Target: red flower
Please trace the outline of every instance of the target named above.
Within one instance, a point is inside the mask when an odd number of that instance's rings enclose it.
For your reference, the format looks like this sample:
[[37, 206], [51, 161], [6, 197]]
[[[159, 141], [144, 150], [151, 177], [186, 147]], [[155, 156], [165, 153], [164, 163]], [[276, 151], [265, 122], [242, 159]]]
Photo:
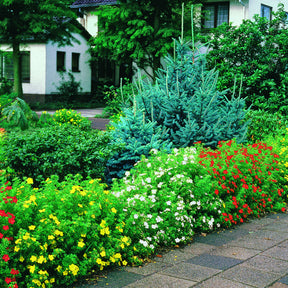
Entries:
[[228, 172], [229, 171], [225, 170], [224, 169], [223, 174], [228, 174]]
[[227, 146], [231, 146], [231, 145], [233, 141], [231, 140], [227, 143], [226, 144]]
[[284, 206], [281, 210], [282, 212], [286, 212], [286, 208]]
[[246, 184], [242, 184], [244, 185], [242, 186], [244, 189], [248, 189], [250, 187]]
[[14, 269], [15, 268], [12, 268], [10, 273], [13, 275], [15, 275], [19, 274], [19, 271]]
[[6, 277], [5, 280], [6, 283], [8, 284], [12, 282], [12, 279], [8, 277]]
[[215, 191], [216, 196], [217, 195], [219, 194], [219, 190], [217, 188]]
[[8, 262], [10, 259], [9, 255], [5, 254], [4, 254], [2, 258], [5, 262]]
[[3, 226], [3, 230], [5, 230], [5, 231], [9, 230], [9, 226], [5, 225], [7, 226]]

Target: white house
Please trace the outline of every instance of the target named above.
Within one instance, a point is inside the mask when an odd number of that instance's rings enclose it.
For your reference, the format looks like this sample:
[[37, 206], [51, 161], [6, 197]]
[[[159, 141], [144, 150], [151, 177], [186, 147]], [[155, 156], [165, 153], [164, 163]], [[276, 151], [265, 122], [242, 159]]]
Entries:
[[[84, 33], [72, 35], [79, 41], [72, 42], [72, 46], [60, 46], [56, 43], [49, 42], [45, 43], [29, 43], [21, 46], [20, 50], [22, 53], [21, 58], [22, 80], [24, 99], [28, 102], [45, 102], [45, 96], [58, 93], [57, 89], [61, 81], [61, 73], [68, 80], [67, 76], [68, 72], [73, 73], [76, 81], [81, 83], [82, 93], [91, 93], [91, 69], [89, 61], [91, 57], [88, 51], [89, 47], [90, 47], [88, 41], [91, 36], [85, 30]], [[9, 52], [12, 53], [12, 49], [10, 45], [6, 44], [0, 44], [0, 50], [8, 53], [4, 53], [0, 58], [0, 75], [1, 76], [13, 81], [13, 65]]]

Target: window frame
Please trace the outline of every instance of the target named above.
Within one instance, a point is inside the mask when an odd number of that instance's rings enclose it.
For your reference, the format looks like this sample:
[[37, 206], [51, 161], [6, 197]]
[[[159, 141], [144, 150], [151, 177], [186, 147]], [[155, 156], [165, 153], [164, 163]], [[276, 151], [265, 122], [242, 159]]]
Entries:
[[[71, 57], [71, 68], [72, 72], [80, 72], [80, 53], [72, 52]], [[76, 66], [75, 64], [76, 62]]]
[[[260, 11], [260, 17], [267, 18], [269, 22], [270, 21], [272, 20], [272, 13], [273, 9], [272, 7], [265, 4], [262, 4], [261, 2]], [[262, 10], [264, 15], [265, 13], [263, 12], [265, 11], [263, 10], [268, 8], [269, 10], [269, 20], [266, 16], [262, 15]]]
[[[201, 10], [202, 17], [202, 29], [207, 30], [205, 31], [217, 28], [219, 26], [224, 23], [223, 21], [220, 25], [217, 25], [218, 18], [218, 14], [219, 6], [222, 5], [227, 5], [228, 11], [227, 19], [227, 23], [229, 23], [230, 19], [230, 3], [229, 1], [226, 1], [222, 2], [212, 2], [204, 3]], [[205, 15], [205, 8], [210, 6], [214, 8], [214, 20], [213, 27], [205, 27], [205, 23], [207, 15]]]
[[65, 72], [66, 70], [66, 51], [57, 51], [56, 54], [56, 71], [59, 72]]

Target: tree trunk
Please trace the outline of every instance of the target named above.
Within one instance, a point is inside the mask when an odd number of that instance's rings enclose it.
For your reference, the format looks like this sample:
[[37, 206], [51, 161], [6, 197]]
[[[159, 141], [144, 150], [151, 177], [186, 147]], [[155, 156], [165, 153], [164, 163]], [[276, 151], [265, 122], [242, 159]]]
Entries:
[[13, 90], [17, 97], [22, 98], [23, 94], [21, 71], [21, 63], [20, 44], [17, 42], [13, 42], [12, 46], [13, 48], [13, 63], [14, 81], [14, 85]]

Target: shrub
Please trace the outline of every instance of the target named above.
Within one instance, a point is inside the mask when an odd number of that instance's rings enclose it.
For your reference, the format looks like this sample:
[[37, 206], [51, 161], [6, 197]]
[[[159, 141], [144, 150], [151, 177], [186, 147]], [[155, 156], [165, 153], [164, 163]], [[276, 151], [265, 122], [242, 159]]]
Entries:
[[[15, 179], [12, 190], [10, 195], [19, 199], [17, 203], [7, 203], [10, 212], [16, 217], [17, 221], [9, 230], [9, 235], [13, 235], [13, 247], [9, 264], [19, 269], [20, 273], [17, 278], [18, 287], [70, 287], [75, 280], [87, 275], [94, 268], [98, 271], [110, 266], [124, 266], [133, 263], [141, 263], [131, 243], [131, 239], [123, 232], [125, 225], [122, 209], [118, 208], [118, 201], [112, 194], [105, 190], [106, 186], [98, 181], [93, 179], [82, 181], [80, 176], [75, 177], [69, 177], [61, 184], [56, 176], [47, 179], [39, 189], [32, 187], [33, 179], [28, 177], [24, 183]], [[0, 287], [6, 287], [1, 276]], [[3, 207], [3, 203], [0, 203], [0, 211]], [[2, 217], [0, 223], [3, 224]]]
[[53, 175], [57, 174], [62, 181], [67, 174], [75, 174], [79, 173], [85, 177], [89, 176], [94, 177], [103, 177], [104, 170], [107, 160], [112, 152], [115, 153], [116, 149], [113, 145], [110, 145], [110, 138], [109, 134], [93, 130], [86, 132], [71, 126], [72, 125], [64, 125], [57, 127], [49, 127], [26, 132], [21, 134], [12, 132], [9, 135], [4, 145], [5, 156], [4, 167], [9, 167], [15, 170], [16, 174], [21, 177], [31, 177], [38, 183]]
[[[176, 148], [190, 146], [197, 141], [201, 141], [208, 146], [216, 148], [218, 141], [236, 138], [238, 142], [245, 142], [247, 125], [244, 120], [245, 116], [245, 100], [238, 98], [226, 99], [224, 93], [217, 91], [216, 86], [218, 74], [214, 70], [208, 71], [205, 66], [206, 62], [204, 56], [190, 50], [187, 43], [177, 43], [175, 60], [172, 56], [166, 58], [167, 70], [159, 72], [156, 84], [140, 82], [139, 91], [135, 97], [133, 107], [124, 110], [124, 116], [120, 122], [114, 125], [115, 129], [112, 134], [113, 141], [122, 142], [126, 147], [124, 161], [129, 162], [129, 166], [119, 165], [110, 168], [111, 173], [117, 174], [119, 170], [129, 170], [140, 158], [140, 152], [147, 156], [149, 146], [141, 148], [151, 141], [152, 137], [158, 141], [158, 147], [149, 147], [158, 149], [162, 146], [161, 141], [165, 143], [165, 147], [169, 144]], [[120, 155], [115, 155], [117, 162]], [[149, 134], [146, 132], [149, 125]]]
[[253, 105], [253, 109], [262, 109], [271, 113], [280, 112], [286, 116], [288, 113], [287, 85], [288, 81], [288, 52], [287, 39], [288, 35], [287, 24], [285, 21], [287, 17], [283, 9], [283, 4], [279, 4], [279, 10], [275, 13], [272, 12], [273, 16], [271, 21], [263, 17], [256, 15], [253, 20], [244, 20], [242, 24], [237, 27], [230, 24], [224, 24], [215, 29], [211, 35], [209, 45], [211, 49], [207, 56], [209, 67], [215, 67], [219, 72], [219, 80], [217, 86], [219, 90], [230, 89], [233, 85], [235, 77], [239, 80], [242, 78], [242, 97], [247, 97], [247, 105]]
[[264, 110], [251, 110], [247, 113], [246, 118], [250, 120], [250, 123], [248, 128], [247, 137], [250, 143], [253, 143], [257, 141], [264, 141], [268, 137], [277, 137], [281, 135], [281, 134], [285, 134], [286, 129], [284, 128], [288, 127], [288, 118], [281, 115], [281, 113], [272, 113], [274, 114], [269, 113]]
[[77, 127], [84, 130], [88, 130], [91, 126], [91, 121], [81, 115], [81, 113], [78, 113], [78, 112], [71, 109], [62, 109], [56, 111], [53, 116], [53, 119], [56, 124], [61, 126], [63, 124], [69, 124]]

